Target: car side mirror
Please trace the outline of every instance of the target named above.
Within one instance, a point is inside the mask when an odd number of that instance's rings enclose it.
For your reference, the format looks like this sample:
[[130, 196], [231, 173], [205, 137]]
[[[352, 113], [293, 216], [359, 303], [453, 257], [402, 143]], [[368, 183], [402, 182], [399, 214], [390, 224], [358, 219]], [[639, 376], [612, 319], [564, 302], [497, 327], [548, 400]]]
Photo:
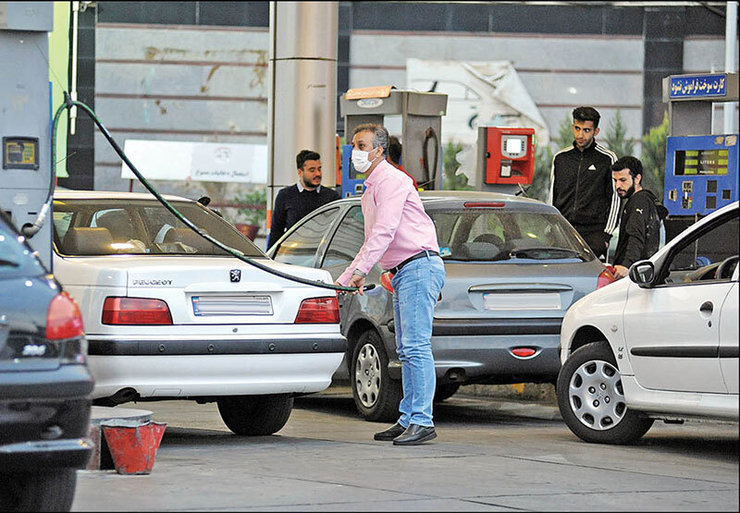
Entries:
[[642, 288], [650, 288], [655, 277], [655, 268], [652, 262], [648, 260], [644, 260], [633, 263], [629, 270], [629, 276], [632, 281]]

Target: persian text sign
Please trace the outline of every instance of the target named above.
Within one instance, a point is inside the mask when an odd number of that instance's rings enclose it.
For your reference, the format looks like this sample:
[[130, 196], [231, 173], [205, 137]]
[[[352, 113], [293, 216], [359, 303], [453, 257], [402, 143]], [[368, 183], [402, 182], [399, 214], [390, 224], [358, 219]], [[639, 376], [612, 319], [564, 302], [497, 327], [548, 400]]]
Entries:
[[[147, 179], [164, 180], [190, 180], [224, 182], [267, 183], [267, 145], [250, 144], [136, 140], [125, 140], [125, 151], [131, 161]], [[135, 179], [133, 172], [123, 162], [121, 177], [125, 179]]]
[[671, 76], [669, 86], [669, 98], [684, 98], [726, 96], [727, 92], [727, 79], [726, 74], [713, 74], [711, 75], [698, 75], [690, 76], [686, 75], [678, 76]]

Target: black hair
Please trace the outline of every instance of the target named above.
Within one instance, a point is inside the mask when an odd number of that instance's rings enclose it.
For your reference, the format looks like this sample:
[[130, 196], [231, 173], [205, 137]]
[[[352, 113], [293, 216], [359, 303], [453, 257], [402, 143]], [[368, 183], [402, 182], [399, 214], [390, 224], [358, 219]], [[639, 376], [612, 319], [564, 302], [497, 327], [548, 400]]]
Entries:
[[402, 145], [398, 137], [394, 136], [390, 136], [388, 146], [388, 156], [391, 161], [395, 163], [400, 163], [401, 156], [402, 152]]
[[304, 165], [307, 160], [320, 160], [320, 154], [314, 151], [305, 149], [297, 154], [296, 158], [297, 168], [299, 169], [303, 169]]
[[582, 106], [575, 108], [572, 112], [573, 120], [582, 122], [587, 121], [592, 121], [595, 129], [599, 124], [600, 119], [600, 115], [598, 111], [592, 107], [586, 106]]
[[612, 164], [610, 169], [614, 172], [618, 172], [628, 168], [633, 179], [638, 175], [642, 175], [643, 171], [643, 167], [641, 161], [635, 157], [631, 156], [624, 156], [619, 159], [613, 164]]

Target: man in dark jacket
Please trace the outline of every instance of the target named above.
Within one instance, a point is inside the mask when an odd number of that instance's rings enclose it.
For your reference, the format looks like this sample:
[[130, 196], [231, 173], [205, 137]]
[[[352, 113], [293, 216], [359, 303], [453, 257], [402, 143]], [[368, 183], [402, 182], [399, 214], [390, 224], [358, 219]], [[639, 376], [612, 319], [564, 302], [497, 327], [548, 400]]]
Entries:
[[617, 159], [615, 154], [596, 142], [595, 136], [599, 133], [600, 114], [593, 107], [579, 107], [573, 110], [573, 123], [571, 127], [574, 137], [573, 144], [555, 154], [552, 165], [549, 203], [555, 206], [579, 233], [598, 257], [605, 257], [610, 239], [617, 225], [619, 213], [619, 198], [615, 193], [610, 167]]
[[627, 199], [621, 214], [619, 238], [614, 258], [617, 279], [627, 276], [629, 268], [636, 261], [646, 259], [653, 255], [658, 249], [660, 240], [660, 222], [668, 211], [661, 205], [657, 205], [655, 196], [651, 191], [642, 188], [641, 184], [643, 167], [639, 159], [631, 156], [619, 158], [611, 167], [616, 190], [619, 197]]
[[334, 189], [321, 186], [322, 171], [319, 153], [309, 150], [303, 150], [297, 154], [296, 159], [298, 178], [297, 184], [281, 189], [276, 196], [271, 221], [271, 229], [267, 243], [267, 248], [274, 244], [282, 235], [300, 219], [320, 206], [340, 198], [339, 194]]

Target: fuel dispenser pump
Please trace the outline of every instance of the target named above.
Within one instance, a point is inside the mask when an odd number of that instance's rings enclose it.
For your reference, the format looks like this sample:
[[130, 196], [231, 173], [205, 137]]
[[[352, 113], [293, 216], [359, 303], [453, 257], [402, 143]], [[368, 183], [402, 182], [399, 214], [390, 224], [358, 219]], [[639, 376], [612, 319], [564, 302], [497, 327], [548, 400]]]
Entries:
[[663, 100], [668, 103], [669, 133], [666, 143], [666, 162], [664, 186], [664, 204], [669, 214], [665, 221], [667, 241], [700, 218], [727, 204], [738, 200], [740, 171], [738, 164], [738, 134], [720, 134], [710, 135], [712, 130], [712, 102], [738, 101], [738, 73], [712, 73], [710, 74], [676, 75], [663, 78]]
[[[356, 89], [349, 89], [340, 99], [340, 109], [345, 122], [345, 142], [351, 142], [352, 133], [358, 125], [366, 123], [384, 124], [385, 116], [401, 115], [401, 133], [399, 137], [403, 148], [402, 153], [403, 167], [416, 181], [419, 187], [428, 190], [441, 189], [442, 179], [441, 117], [446, 114], [447, 102], [447, 95], [442, 93], [412, 91], [395, 89], [391, 85]], [[363, 193], [365, 175], [358, 173], [351, 164], [351, 144], [344, 144], [342, 148], [342, 168], [341, 193], [343, 197]]]
[[0, 135], [2, 142], [2, 165], [0, 169], [0, 207], [29, 240], [47, 267], [51, 270], [52, 233], [49, 191], [53, 180], [50, 154], [51, 88], [48, 75], [49, 33], [53, 28], [53, 2], [0, 2], [0, 77]]
[[483, 126], [478, 128], [477, 157], [477, 190], [514, 194], [524, 186], [532, 183], [534, 173], [535, 153], [534, 136], [535, 132], [533, 128]]

